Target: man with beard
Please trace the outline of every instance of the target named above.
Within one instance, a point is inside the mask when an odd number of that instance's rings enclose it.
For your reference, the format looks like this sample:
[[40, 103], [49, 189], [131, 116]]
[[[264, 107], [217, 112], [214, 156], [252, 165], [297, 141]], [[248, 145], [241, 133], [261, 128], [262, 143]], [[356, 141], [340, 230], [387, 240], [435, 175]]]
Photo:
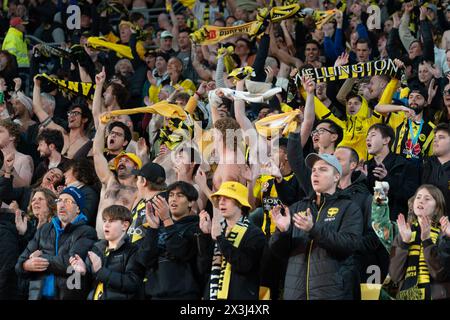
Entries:
[[[104, 141], [106, 124], [99, 122], [98, 128], [94, 139], [93, 150], [95, 169], [102, 186], [98, 211], [102, 213], [105, 208], [113, 204], [119, 204], [131, 209], [136, 197], [136, 178], [130, 171], [141, 168], [143, 162], [135, 154], [129, 153], [123, 153], [117, 156], [114, 161], [117, 175], [111, 172], [107, 161], [103, 153], [104, 149]], [[103, 228], [103, 221], [101, 215], [97, 215], [96, 227], [97, 234], [100, 239], [104, 239]]]
[[44, 129], [37, 138], [38, 147], [37, 148], [41, 158], [43, 159], [39, 164], [36, 169], [33, 176], [33, 183], [37, 181], [41, 177], [50, 169], [54, 168], [58, 168], [64, 171], [66, 166], [70, 160], [67, 158], [61, 155], [61, 153], [64, 143], [64, 139], [60, 131], [56, 130], [48, 129]]
[[19, 91], [12, 97], [11, 102], [13, 107], [14, 113], [14, 121], [21, 126], [21, 131], [25, 132], [36, 122], [31, 118], [33, 117], [32, 104], [32, 100], [23, 93], [24, 92]]
[[109, 124], [107, 138], [107, 148], [104, 153], [106, 159], [109, 162], [117, 156], [126, 149], [128, 145], [131, 140], [131, 132], [129, 128], [123, 123], [119, 121], [116, 121]]
[[432, 155], [432, 144], [434, 136], [434, 130], [435, 126], [430, 119], [424, 118], [424, 108], [428, 107], [427, 101], [428, 97], [427, 91], [423, 86], [417, 85], [411, 89], [408, 98], [409, 106], [393, 105], [377, 105], [374, 110], [387, 116], [388, 124], [394, 129], [396, 136], [393, 146], [393, 152], [401, 155], [407, 159], [415, 161], [419, 164], [423, 157]]
[[70, 107], [67, 114], [68, 118], [68, 124], [69, 132], [59, 125], [55, 123], [45, 110], [43, 109], [42, 105], [40, 92], [41, 80], [34, 78], [33, 101], [33, 109], [40, 122], [42, 127], [57, 130], [63, 134], [64, 140], [64, 146], [62, 150], [62, 155], [70, 159], [83, 158], [86, 156], [90, 149], [90, 142], [85, 132], [91, 117], [91, 112], [88, 107], [82, 104], [75, 104]]

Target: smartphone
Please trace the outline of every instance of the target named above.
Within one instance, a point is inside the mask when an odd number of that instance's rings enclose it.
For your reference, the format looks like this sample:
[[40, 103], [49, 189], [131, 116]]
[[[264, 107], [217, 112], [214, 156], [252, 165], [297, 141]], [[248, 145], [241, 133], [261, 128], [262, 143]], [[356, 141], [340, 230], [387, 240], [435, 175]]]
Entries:
[[4, 102], [4, 92], [0, 92], [0, 104], [4, 104], [5, 100]]

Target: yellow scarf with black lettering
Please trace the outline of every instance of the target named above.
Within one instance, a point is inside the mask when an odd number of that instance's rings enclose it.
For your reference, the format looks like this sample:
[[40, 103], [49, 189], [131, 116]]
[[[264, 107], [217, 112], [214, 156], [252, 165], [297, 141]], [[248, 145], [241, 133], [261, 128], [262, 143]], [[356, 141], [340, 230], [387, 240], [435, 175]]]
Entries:
[[69, 98], [75, 96], [81, 96], [85, 97], [90, 100], [93, 100], [94, 93], [96, 85], [94, 83], [70, 81], [56, 78], [55, 77], [51, 77], [45, 73], [36, 75], [36, 78], [45, 79], [50, 82], [56, 85], [58, 90], [63, 92], [69, 95]]
[[[404, 281], [396, 298], [399, 300], [431, 300], [431, 278], [427, 263], [425, 260], [423, 244], [420, 237], [420, 228], [417, 222], [411, 226], [412, 232], [411, 241], [409, 244], [408, 255], [405, 267], [406, 269]], [[440, 233], [439, 228], [431, 227], [430, 238], [434, 244], [436, 243]]]
[[[215, 243], [210, 282], [210, 300], [226, 300], [228, 297], [230, 286], [230, 282], [232, 274], [232, 265], [225, 259], [220, 251], [217, 242]], [[239, 221], [235, 224], [226, 239], [236, 248], [238, 248], [247, 230], [248, 230], [249, 222], [248, 218], [242, 216]], [[222, 223], [223, 230], [226, 230], [226, 222], [225, 219]]]

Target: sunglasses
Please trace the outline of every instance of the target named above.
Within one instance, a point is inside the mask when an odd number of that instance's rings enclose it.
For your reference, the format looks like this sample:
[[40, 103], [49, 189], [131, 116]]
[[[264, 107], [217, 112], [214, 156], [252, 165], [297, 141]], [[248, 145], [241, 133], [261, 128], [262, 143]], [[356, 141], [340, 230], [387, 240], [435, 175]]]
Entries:
[[448, 90], [443, 90], [442, 94], [445, 96], [448, 95], [450, 95], [450, 89], [446, 89]]

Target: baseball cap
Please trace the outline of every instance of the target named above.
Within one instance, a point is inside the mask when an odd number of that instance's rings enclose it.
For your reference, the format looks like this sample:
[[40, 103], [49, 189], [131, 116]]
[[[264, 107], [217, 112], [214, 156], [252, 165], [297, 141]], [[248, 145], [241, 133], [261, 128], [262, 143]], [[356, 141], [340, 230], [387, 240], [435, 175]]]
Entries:
[[342, 175], [342, 167], [340, 163], [334, 155], [332, 155], [324, 153], [323, 154], [311, 153], [306, 157], [305, 162], [307, 166], [308, 166], [311, 170], [316, 161], [321, 160], [325, 161], [326, 162], [337, 170], [340, 175]]
[[251, 207], [248, 201], [248, 196], [249, 192], [247, 187], [238, 182], [232, 181], [228, 181], [222, 183], [218, 191], [211, 195], [211, 197], [221, 196], [225, 196], [229, 198], [231, 198], [237, 201], [243, 206], [251, 208]]
[[132, 170], [131, 173], [137, 176], [140, 176], [144, 177], [147, 181], [161, 185], [166, 183], [165, 182], [166, 178], [166, 174], [164, 168], [160, 165], [156, 163], [150, 162], [146, 164], [139, 170]]
[[75, 187], [71, 186], [66, 188], [59, 194], [67, 194], [71, 195], [80, 209], [81, 210], [84, 208], [85, 204], [85, 198], [83, 194], [80, 189], [79, 189]]
[[118, 165], [121, 158], [125, 156], [129, 158], [131, 160], [137, 165], [139, 169], [142, 167], [142, 162], [141, 160], [136, 154], [132, 153], [122, 152], [114, 158], [114, 168], [117, 170]]
[[173, 38], [173, 37], [172, 33], [166, 30], [162, 32], [160, 36], [160, 38], [169, 38], [167, 37]]
[[15, 27], [21, 24], [24, 25], [24, 24], [28, 24], [28, 22], [23, 20], [21, 19], [23, 18], [18, 17], [14, 17], [10, 19], [10, 25], [13, 27]]

